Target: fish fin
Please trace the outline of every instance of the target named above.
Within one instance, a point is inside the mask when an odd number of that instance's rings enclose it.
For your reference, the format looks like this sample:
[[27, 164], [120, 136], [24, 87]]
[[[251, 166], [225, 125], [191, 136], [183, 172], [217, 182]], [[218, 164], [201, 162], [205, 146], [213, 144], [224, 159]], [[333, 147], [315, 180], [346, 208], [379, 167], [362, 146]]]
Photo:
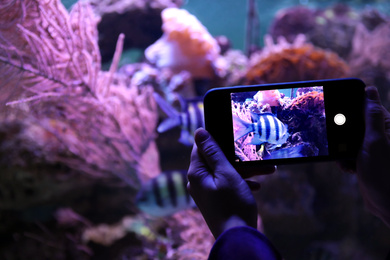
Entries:
[[261, 142], [260, 137], [258, 133], [255, 133], [250, 143], [248, 144], [256, 145], [260, 145], [264, 143], [264, 141], [262, 141]]
[[189, 102], [185, 100], [182, 96], [178, 95], [176, 95], [176, 97], [180, 104], [181, 110], [182, 111], [184, 111], [188, 109], [188, 104]]
[[189, 146], [193, 145], [194, 141], [194, 137], [187, 131], [183, 130], [181, 131], [181, 135], [179, 139], [179, 142], [187, 146]]
[[277, 148], [282, 146], [282, 144], [274, 144], [269, 146], [269, 150], [273, 150]]
[[165, 132], [175, 127], [180, 126], [180, 119], [179, 117], [176, 117], [172, 118], [168, 118], [161, 122], [157, 128], [157, 130], [160, 134], [161, 133]]
[[233, 116], [233, 120], [238, 127], [239, 128], [234, 134], [234, 141], [236, 141], [240, 138], [249, 133], [252, 131], [252, 124], [243, 120], [237, 116]]
[[158, 126], [157, 131], [160, 133], [164, 132], [177, 126], [180, 126], [181, 122], [180, 121], [180, 113], [173, 108], [167, 101], [158, 94], [157, 93], [153, 93], [154, 98], [157, 103], [159, 106], [168, 117], [167, 119], [166, 119]]

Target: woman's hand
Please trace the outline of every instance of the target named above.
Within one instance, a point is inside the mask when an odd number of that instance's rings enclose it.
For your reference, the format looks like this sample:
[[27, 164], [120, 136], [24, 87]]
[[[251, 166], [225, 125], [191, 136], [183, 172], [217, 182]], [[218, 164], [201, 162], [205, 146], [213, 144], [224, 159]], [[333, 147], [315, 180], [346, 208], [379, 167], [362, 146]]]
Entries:
[[[191, 156], [191, 161], [188, 173], [188, 178], [189, 182], [187, 187], [215, 238], [216, 238], [224, 231], [235, 226], [247, 225], [256, 228], [257, 224], [257, 206], [248, 184], [240, 175], [228, 161], [218, 145], [206, 130], [202, 129], [198, 129], [195, 134], [195, 142]], [[259, 167], [258, 172], [265, 174], [273, 172], [276, 169], [272, 166]], [[251, 183], [252, 188], [260, 185]]]

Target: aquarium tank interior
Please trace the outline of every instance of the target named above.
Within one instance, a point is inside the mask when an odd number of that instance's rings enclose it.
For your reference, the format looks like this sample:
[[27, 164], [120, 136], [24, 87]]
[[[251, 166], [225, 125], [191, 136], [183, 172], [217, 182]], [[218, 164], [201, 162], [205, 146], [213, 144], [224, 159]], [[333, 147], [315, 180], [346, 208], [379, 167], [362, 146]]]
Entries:
[[[346, 0], [342, 1], [304, 0], [263, 1], [255, 0], [229, 1], [215, 0], [4, 0], [0, 5], [0, 258], [7, 260], [26, 259], [206, 259], [215, 241], [200, 212], [186, 190], [187, 174], [196, 128], [204, 127], [202, 98], [209, 89], [230, 86], [355, 77], [378, 88], [384, 108], [390, 109], [390, 2], [383, 0]], [[347, 172], [336, 161], [279, 166], [274, 174], [253, 177], [262, 187], [254, 195], [258, 208], [258, 230], [265, 234], [286, 259], [385, 259], [390, 249], [390, 228], [369, 212], [359, 191], [356, 174]], [[319, 122], [314, 121], [310, 106], [323, 103], [323, 94], [317, 87], [305, 91], [267, 93], [268, 105], [261, 103], [254, 92], [249, 100], [238, 101], [237, 107], [251, 106], [261, 112], [280, 111], [284, 116], [276, 120], [275, 115], [267, 116], [283, 128], [286, 141], [297, 140], [308, 143], [306, 132]], [[270, 148], [266, 141], [253, 143], [245, 155], [261, 160]], [[307, 120], [289, 120], [294, 108], [299, 108]], [[246, 131], [241, 139], [249, 139]], [[294, 135], [287, 134], [294, 127]]]

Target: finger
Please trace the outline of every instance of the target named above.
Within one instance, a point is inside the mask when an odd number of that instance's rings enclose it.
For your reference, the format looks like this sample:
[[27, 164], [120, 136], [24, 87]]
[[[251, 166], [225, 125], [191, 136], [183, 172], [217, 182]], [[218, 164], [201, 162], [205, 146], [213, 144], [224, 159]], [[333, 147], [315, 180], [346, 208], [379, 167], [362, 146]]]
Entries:
[[195, 142], [198, 148], [198, 152], [202, 157], [212, 172], [214, 172], [219, 169], [223, 170], [223, 168], [228, 167], [233, 167], [228, 162], [225, 156], [220, 148], [216, 142], [207, 131], [202, 128], [195, 131]]
[[191, 162], [187, 173], [187, 177], [189, 182], [196, 182], [202, 179], [207, 172], [206, 166], [204, 160], [199, 155], [198, 150], [196, 144], [194, 144], [193, 147], [191, 154]]
[[380, 137], [385, 137], [384, 111], [380, 99], [378, 91], [375, 87], [366, 87], [366, 107], [365, 111], [366, 129], [366, 136], [373, 137], [371, 136]]

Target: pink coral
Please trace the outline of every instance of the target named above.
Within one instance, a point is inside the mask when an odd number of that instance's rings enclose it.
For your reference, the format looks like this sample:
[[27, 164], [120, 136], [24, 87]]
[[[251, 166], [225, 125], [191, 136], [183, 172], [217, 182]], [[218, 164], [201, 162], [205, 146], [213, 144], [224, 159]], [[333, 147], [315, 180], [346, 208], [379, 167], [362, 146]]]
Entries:
[[219, 57], [220, 49], [216, 40], [212, 37], [204, 26], [200, 23], [196, 17], [184, 10], [176, 8], [165, 8], [162, 13], [163, 24], [162, 28], [164, 32], [163, 36], [152, 45], [145, 50], [145, 55], [148, 60], [154, 63], [159, 67], [167, 67], [176, 72], [186, 70], [190, 72], [194, 78], [212, 78], [215, 74], [215, 70], [219, 66]]
[[280, 93], [278, 90], [267, 90], [265, 91], [259, 91], [254, 97], [255, 100], [261, 105], [265, 105], [276, 106], [280, 105], [281, 94]]

